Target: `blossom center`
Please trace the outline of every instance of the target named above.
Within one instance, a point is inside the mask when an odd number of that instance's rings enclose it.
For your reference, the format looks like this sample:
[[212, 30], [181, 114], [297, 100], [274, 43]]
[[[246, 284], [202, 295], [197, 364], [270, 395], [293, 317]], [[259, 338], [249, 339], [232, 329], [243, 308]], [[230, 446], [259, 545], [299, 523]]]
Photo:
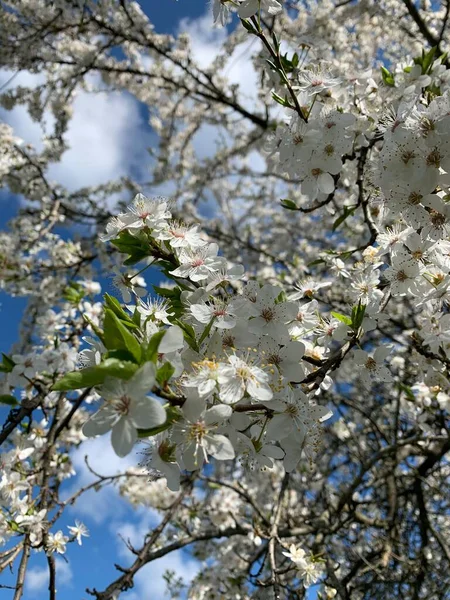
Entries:
[[201, 258], [197, 258], [191, 263], [192, 267], [199, 267], [204, 265], [205, 264], [203, 259]]
[[441, 160], [441, 156], [437, 149], [434, 149], [426, 158], [426, 162], [427, 166], [431, 166], [437, 168], [441, 167], [440, 166]]
[[129, 411], [131, 402], [131, 398], [125, 394], [118, 399], [114, 407], [115, 411], [121, 415], [127, 415]]
[[255, 379], [254, 375], [251, 373], [250, 369], [246, 366], [241, 366], [236, 369], [236, 374], [240, 379], [245, 380]]
[[269, 322], [273, 320], [275, 316], [275, 311], [271, 308], [264, 308], [261, 312], [261, 317], [267, 322]]
[[368, 357], [367, 361], [366, 359], [365, 367], [370, 371], [375, 371], [377, 367], [377, 363], [376, 362], [372, 357]]
[[276, 365], [276, 366], [280, 365], [282, 361], [280, 356], [275, 354], [274, 354], [268, 356], [268, 363], [271, 364]]
[[179, 238], [181, 239], [185, 238], [185, 233], [181, 231], [172, 229], [169, 229], [169, 233], [175, 237], [175, 238]]
[[397, 281], [403, 282], [407, 280], [408, 278], [408, 277], [404, 270], [400, 270], [396, 273], [396, 277]]
[[235, 344], [235, 340], [233, 336], [229, 335], [225, 335], [222, 340], [222, 346], [225, 348], [233, 348]]
[[410, 160], [414, 159], [416, 155], [415, 154], [413, 151], [404, 151], [401, 156], [401, 159], [404, 164], [407, 165]]
[[437, 211], [432, 210], [430, 214], [431, 214], [431, 221], [434, 227], [440, 229], [442, 228], [446, 221], [446, 220], [445, 216]]
[[411, 192], [411, 193], [408, 197], [408, 202], [412, 205], [418, 205], [421, 201], [423, 197], [420, 193], [416, 192]]

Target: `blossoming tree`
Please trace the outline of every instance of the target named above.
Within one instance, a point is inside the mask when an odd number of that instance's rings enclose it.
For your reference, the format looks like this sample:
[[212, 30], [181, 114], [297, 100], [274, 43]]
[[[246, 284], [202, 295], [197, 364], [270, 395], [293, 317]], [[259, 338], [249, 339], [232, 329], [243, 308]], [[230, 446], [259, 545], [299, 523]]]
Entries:
[[[79, 521], [64, 532], [58, 519], [90, 489], [114, 484], [132, 504], [155, 507], [161, 523], [146, 533], [142, 547], [128, 546], [134, 558], [105, 589], [87, 589], [96, 600], [125, 599], [137, 573], [150, 562], [186, 547], [204, 566], [190, 583], [167, 576], [170, 597], [205, 599], [305, 598], [310, 587], [318, 599], [440, 599], [449, 597], [450, 318], [450, 75], [448, 56], [450, 3], [407, 0], [212, 0], [211, 27], [228, 27], [227, 37], [207, 66], [196, 60], [188, 36], [160, 35], [137, 3], [120, 0], [0, 0], [0, 64], [9, 77], [0, 90], [0, 102], [5, 110], [24, 105], [33, 119], [47, 125], [42, 149], [23, 143], [9, 125], [0, 124], [0, 183], [24, 200], [19, 212], [0, 235], [0, 281], [5, 293], [29, 298], [20, 341], [3, 355], [1, 404], [9, 406], [1, 432], [0, 569], [15, 572], [14, 600], [22, 599], [30, 555], [43, 551], [48, 562], [50, 599], [56, 598], [55, 554], [65, 554], [89, 532]], [[67, 150], [67, 131], [78, 92], [130, 93], [146, 109], [156, 142], [148, 152], [149, 180], [123, 179], [73, 191], [53, 182], [48, 170]], [[75, 477], [72, 452], [92, 437], [106, 435], [119, 458], [143, 451], [142, 465], [110, 477], [94, 472], [95, 481], [65, 497], [65, 482]], [[227, 79], [227, 68], [237, 55], [252, 64], [255, 85], [250, 98]], [[203, 158], [197, 153], [198, 133], [208, 128], [216, 149]], [[117, 292], [100, 297], [98, 278], [112, 274]], [[33, 73], [33, 86], [15, 84], [15, 73]], [[160, 285], [147, 286], [146, 274], [159, 272]], [[61, 223], [74, 235], [59, 234]]]

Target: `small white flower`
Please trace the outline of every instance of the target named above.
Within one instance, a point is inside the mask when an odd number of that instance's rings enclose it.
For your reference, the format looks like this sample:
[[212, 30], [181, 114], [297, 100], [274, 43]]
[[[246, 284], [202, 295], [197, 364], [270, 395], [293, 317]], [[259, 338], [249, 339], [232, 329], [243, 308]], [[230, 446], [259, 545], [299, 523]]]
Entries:
[[98, 391], [106, 401], [103, 405], [84, 425], [82, 431], [85, 436], [90, 437], [103, 434], [112, 429], [111, 441], [113, 448], [118, 456], [122, 457], [127, 455], [132, 449], [137, 439], [137, 428], [147, 429], [161, 425], [166, 421], [166, 413], [160, 402], [146, 396], [155, 384], [155, 364], [147, 362], [143, 365], [130, 380], [125, 381], [114, 378], [108, 378]]
[[311, 67], [300, 71], [298, 75], [298, 83], [293, 87], [310, 95], [315, 95], [338, 85], [341, 83], [341, 79], [332, 75], [328, 68], [324, 65], [314, 65]]
[[143, 286], [146, 282], [140, 277], [133, 277], [133, 275], [129, 275], [120, 272], [119, 268], [114, 268], [115, 275], [113, 279], [113, 285], [122, 293], [123, 301], [127, 304], [131, 303], [133, 294], [140, 298], [146, 295], [147, 292]]
[[175, 277], [188, 278], [195, 282], [201, 281], [206, 279], [225, 266], [226, 262], [224, 258], [217, 256], [218, 250], [217, 244], [213, 243], [194, 250], [188, 249], [182, 249], [179, 255], [180, 266], [170, 273]]
[[172, 248], [190, 248], [192, 249], [204, 246], [207, 242], [202, 239], [197, 226], [190, 227], [174, 221], [167, 224], [164, 222], [164, 226], [159, 229], [155, 236], [156, 239], [161, 240], [167, 240]]
[[145, 227], [149, 227], [153, 229], [157, 227], [163, 222], [171, 217], [171, 213], [167, 209], [167, 204], [166, 200], [162, 198], [156, 199], [148, 199], [141, 194], [137, 194], [132, 203], [128, 208], [129, 214], [127, 214], [127, 228], [136, 229], [141, 229]]
[[303, 562], [304, 559], [306, 555], [305, 551], [301, 548], [297, 548], [295, 544], [291, 544], [289, 547], [289, 551], [283, 551], [282, 554], [287, 557], [292, 561], [295, 563]]
[[66, 552], [66, 545], [68, 541], [68, 537], [64, 536], [63, 531], [59, 531], [54, 534], [50, 533], [47, 535], [46, 546], [46, 553], [49, 554], [56, 552], [56, 553], [63, 554]]
[[364, 368], [358, 368], [357, 373], [358, 380], [360, 380], [365, 386], [370, 387], [374, 381], [391, 382], [393, 379], [389, 369], [383, 364], [390, 352], [389, 348], [385, 346], [380, 346], [375, 351], [372, 356], [362, 350], [357, 349], [353, 351], [353, 360], [356, 365]]
[[68, 526], [69, 531], [75, 538], [80, 546], [82, 545], [82, 537], [89, 537], [89, 533], [87, 528], [84, 524], [77, 520], [75, 522], [75, 526]]
[[185, 418], [174, 425], [172, 438], [178, 445], [180, 459], [187, 470], [192, 471], [200, 469], [209, 455], [218, 460], [229, 460], [234, 458], [235, 452], [232, 444], [228, 438], [221, 434], [216, 433], [217, 427], [232, 415], [232, 408], [221, 403], [205, 411], [204, 401], [198, 398], [192, 397], [185, 402], [182, 409]]
[[262, 401], [267, 401], [272, 399], [273, 393], [269, 385], [269, 375], [259, 367], [249, 364], [241, 358], [235, 355], [228, 356], [228, 363], [219, 363], [218, 378], [217, 378], [220, 388], [219, 396], [222, 402], [229, 404], [234, 404], [243, 398], [246, 392], [254, 399]]

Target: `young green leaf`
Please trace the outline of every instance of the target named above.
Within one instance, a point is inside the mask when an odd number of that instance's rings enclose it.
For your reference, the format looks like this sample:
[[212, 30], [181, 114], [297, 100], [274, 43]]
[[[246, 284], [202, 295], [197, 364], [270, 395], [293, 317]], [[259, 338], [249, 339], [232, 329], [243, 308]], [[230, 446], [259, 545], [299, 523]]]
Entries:
[[145, 348], [144, 354], [145, 362], [150, 361], [155, 363], [157, 359], [158, 355], [158, 350], [160, 343], [166, 332], [166, 330], [161, 330], [153, 335], [148, 344], [146, 350]]
[[331, 314], [332, 316], [341, 322], [349, 326], [353, 325], [352, 324], [352, 319], [349, 317], [344, 315], [337, 312], [332, 311]]
[[7, 373], [12, 371], [15, 365], [15, 362], [5, 354], [3, 352], [2, 355], [2, 363], [0, 363], [0, 372], [4, 372]]
[[3, 404], [11, 406], [17, 406], [19, 403], [15, 397], [11, 395], [0, 395], [0, 404]]
[[110, 308], [105, 310], [104, 325], [104, 344], [108, 350], [126, 350], [132, 354], [136, 362], [140, 363], [142, 354], [140, 344], [136, 338]]
[[156, 378], [157, 381], [163, 388], [170, 379], [175, 371], [175, 369], [169, 362], [165, 362], [157, 371]]
[[89, 387], [93, 387], [101, 384], [105, 381], [106, 377], [114, 377], [127, 380], [131, 378], [138, 368], [137, 364], [127, 361], [123, 361], [116, 358], [109, 358], [98, 365], [77, 371], [67, 373], [52, 387], [52, 391], [65, 391], [81, 389]]
[[132, 319], [125, 311], [120, 304], [118, 300], [114, 297], [106, 293], [104, 297], [106, 307], [110, 309], [123, 323], [127, 328], [134, 329], [138, 328], [138, 325], [134, 323]]

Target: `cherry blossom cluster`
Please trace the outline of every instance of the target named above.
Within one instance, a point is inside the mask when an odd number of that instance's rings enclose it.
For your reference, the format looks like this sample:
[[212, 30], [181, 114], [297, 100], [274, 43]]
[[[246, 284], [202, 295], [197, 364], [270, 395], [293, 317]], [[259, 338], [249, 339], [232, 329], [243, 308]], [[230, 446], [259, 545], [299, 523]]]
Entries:
[[[103, 382], [95, 388], [102, 400], [98, 411], [84, 424], [83, 433], [88, 437], [112, 431], [111, 443], [118, 456], [126, 456], [140, 437], [154, 436], [149, 465], [166, 476], [171, 490], [179, 489], [180, 471], [198, 471], [210, 455], [218, 460], [238, 459], [249, 470], [273, 468], [274, 459], [282, 460], [287, 471], [295, 469], [303, 453], [311, 459], [319, 447], [321, 423], [332, 415], [329, 409], [315, 401], [311, 375], [315, 365], [302, 360], [321, 319], [316, 304], [295, 301], [302, 294], [295, 291], [290, 300], [281, 287], [268, 284], [260, 286], [255, 280], [241, 284], [244, 270], [241, 266], [228, 264], [215, 243], [209, 243], [196, 226], [188, 226], [174, 220], [165, 199], [148, 199], [139, 194], [127, 211], [109, 221], [104, 238], [128, 256], [125, 265], [146, 258], [148, 265], [159, 265], [176, 286], [168, 288], [155, 288], [161, 298], [144, 297], [145, 289], [139, 286], [136, 277], [118, 272], [115, 281], [125, 305], [108, 296], [103, 319], [103, 330], [96, 328], [98, 340], [88, 339], [89, 347], [81, 352], [80, 360], [84, 367], [79, 373], [81, 379], [73, 386], [70, 372], [54, 389], [70, 389], [95, 380], [96, 372], [103, 373]], [[341, 324], [342, 340], [352, 329]]]

